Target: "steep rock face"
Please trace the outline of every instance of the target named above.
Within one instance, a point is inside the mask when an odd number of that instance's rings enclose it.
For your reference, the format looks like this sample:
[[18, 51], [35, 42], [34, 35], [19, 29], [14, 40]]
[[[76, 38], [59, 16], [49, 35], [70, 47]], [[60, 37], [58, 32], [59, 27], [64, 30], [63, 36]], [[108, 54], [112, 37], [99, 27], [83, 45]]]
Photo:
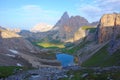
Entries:
[[56, 29], [57, 27], [58, 32], [58, 36], [60, 40], [65, 41], [70, 40], [68, 39], [74, 38], [74, 35], [77, 30], [78, 32], [78, 30], [81, 26], [88, 25], [89, 25], [89, 22], [83, 17], [77, 16], [73, 16], [69, 17], [69, 16], [66, 11], [61, 18], [56, 24], [54, 27]]
[[120, 14], [114, 14], [116, 13], [112, 14], [106, 14], [102, 16], [104, 17], [102, 17], [98, 26], [98, 30], [97, 28], [98, 32], [98, 42], [100, 43], [105, 42], [111, 39], [113, 36], [114, 34], [114, 37], [119, 37], [120, 33]]
[[102, 42], [110, 41], [109, 44], [108, 52], [111, 54], [112, 54], [119, 49], [120, 49], [120, 14], [114, 13], [112, 14], [107, 14], [103, 15], [103, 17], [101, 19], [97, 29], [97, 38], [99, 43], [104, 43]]
[[86, 31], [80, 28], [79, 28], [77, 32], [75, 32], [74, 37], [74, 41], [77, 41], [83, 39], [86, 35]]
[[64, 26], [69, 19], [69, 16], [67, 12], [65, 12], [57, 23], [55, 24], [54, 29], [56, 30], [57, 29], [58, 30], [60, 28], [62, 28], [58, 26]]

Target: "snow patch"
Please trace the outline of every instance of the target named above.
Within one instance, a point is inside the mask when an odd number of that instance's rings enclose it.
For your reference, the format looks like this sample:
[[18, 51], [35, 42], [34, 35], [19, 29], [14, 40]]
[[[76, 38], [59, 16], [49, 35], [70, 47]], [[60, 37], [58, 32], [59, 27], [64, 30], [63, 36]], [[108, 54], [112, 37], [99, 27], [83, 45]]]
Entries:
[[16, 63], [18, 64], [16, 65], [21, 67], [22, 65], [20, 63]]
[[15, 54], [19, 54], [18, 51], [10, 49], [8, 50]]
[[35, 74], [37, 75], [33, 75], [30, 77], [35, 78], [39, 78], [41, 76], [39, 75]]
[[6, 54], [7, 56], [12, 57], [17, 57], [14, 55], [10, 54]]

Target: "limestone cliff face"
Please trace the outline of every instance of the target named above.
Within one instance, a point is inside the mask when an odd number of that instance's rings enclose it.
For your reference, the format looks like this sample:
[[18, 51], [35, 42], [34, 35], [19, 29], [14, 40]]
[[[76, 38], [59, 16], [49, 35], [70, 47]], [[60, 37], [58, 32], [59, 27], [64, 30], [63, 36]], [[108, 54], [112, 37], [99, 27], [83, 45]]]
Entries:
[[114, 37], [118, 37], [120, 34], [120, 14], [119, 14], [113, 13], [115, 14], [107, 14], [103, 15], [101, 19], [100, 18], [100, 22], [97, 28], [98, 32], [97, 30], [98, 34], [98, 42], [101, 43], [105, 42], [109, 40], [114, 36]]
[[110, 41], [109, 44], [108, 52], [111, 54], [113, 54], [115, 52], [119, 49], [120, 49], [120, 14], [115, 13], [113, 14], [107, 14], [103, 15], [103, 17], [101, 19], [97, 29], [97, 38], [99, 43], [104, 43], [102, 42]]
[[84, 30], [80, 28], [79, 28], [77, 32], [75, 32], [74, 37], [74, 41], [78, 41], [83, 39], [86, 35], [86, 30]]

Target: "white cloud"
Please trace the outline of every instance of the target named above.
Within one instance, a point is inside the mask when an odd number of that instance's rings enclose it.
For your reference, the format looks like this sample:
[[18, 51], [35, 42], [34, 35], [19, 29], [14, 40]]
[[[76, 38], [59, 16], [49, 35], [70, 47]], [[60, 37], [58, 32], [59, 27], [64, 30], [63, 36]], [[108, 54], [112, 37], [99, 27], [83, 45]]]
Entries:
[[39, 5], [25, 5], [23, 6], [22, 7], [18, 9], [19, 15], [22, 15], [24, 18], [25, 19], [28, 21], [32, 21], [35, 22], [33, 21], [39, 22], [37, 21], [41, 22], [45, 22], [45, 21], [53, 24], [53, 21], [54, 23], [57, 17], [57, 13], [59, 15], [60, 14], [59, 11], [49, 10], [41, 8]]
[[80, 8], [78, 9], [82, 11], [80, 12], [92, 13], [97, 13], [101, 12], [101, 9], [98, 7], [97, 7], [90, 5], [85, 5], [87, 6], [83, 6]]
[[119, 5], [120, 7], [120, 0], [97, 0], [95, 1], [91, 1], [90, 3], [86, 3], [82, 5], [81, 4], [78, 8], [80, 14], [89, 19], [89, 21], [92, 21], [99, 20], [99, 19], [103, 14], [116, 12], [120, 12]]
[[24, 10], [41, 10], [40, 6], [36, 5], [27, 5], [20, 7]]
[[[47, 16], [49, 16], [59, 13], [58, 11], [49, 10], [41, 8], [39, 5], [25, 5], [23, 6], [19, 9], [20, 13], [23, 13], [23, 15], [38, 16], [43, 16], [41, 17]], [[50, 15], [48, 15], [48, 14], [49, 14]]]
[[[56, 23], [54, 22], [58, 21], [56, 20], [60, 18], [58, 17], [61, 16], [61, 12], [58, 11], [45, 9], [38, 5], [24, 5], [24, 6], [13, 8], [8, 9], [6, 10], [2, 10], [0, 13], [0, 15], [7, 15], [5, 16], [0, 17], [2, 18], [2, 23], [7, 22], [5, 21], [9, 21], [6, 23], [11, 26], [11, 25], [16, 27], [16, 26], [20, 27], [19, 26], [23, 28], [23, 29], [27, 29], [34, 26], [35, 25], [42, 22], [50, 24], [52, 24], [52, 25]], [[4, 17], [8, 17], [9, 19], [5, 20], [7, 19]], [[12, 17], [12, 20], [9, 18], [10, 17]], [[2, 24], [5, 26], [7, 25]], [[8, 14], [9, 13], [11, 14]]]

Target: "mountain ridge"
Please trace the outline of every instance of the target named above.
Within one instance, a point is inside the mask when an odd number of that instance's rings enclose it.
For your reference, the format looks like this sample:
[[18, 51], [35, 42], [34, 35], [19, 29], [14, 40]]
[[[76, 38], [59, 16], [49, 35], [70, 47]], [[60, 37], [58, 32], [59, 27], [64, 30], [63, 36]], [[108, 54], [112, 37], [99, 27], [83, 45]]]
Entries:
[[[36, 67], [46, 66], [50, 67], [53, 66], [60, 67], [59, 63], [60, 64], [56, 59], [55, 61], [55, 59], [47, 61], [49, 59], [45, 58], [43, 59], [44, 56], [47, 55], [47, 52], [40, 51], [42, 50], [37, 47], [33, 45], [27, 40], [23, 38], [23, 37], [12, 31], [8, 31], [7, 29], [0, 29], [0, 46], [1, 44], [0, 49], [0, 65], [4, 66], [8, 65], [6, 66], [20, 66], [20, 65], [24, 67], [25, 66], [30, 67], [34, 67], [38, 68]], [[56, 65], [51, 65], [54, 64]]]

